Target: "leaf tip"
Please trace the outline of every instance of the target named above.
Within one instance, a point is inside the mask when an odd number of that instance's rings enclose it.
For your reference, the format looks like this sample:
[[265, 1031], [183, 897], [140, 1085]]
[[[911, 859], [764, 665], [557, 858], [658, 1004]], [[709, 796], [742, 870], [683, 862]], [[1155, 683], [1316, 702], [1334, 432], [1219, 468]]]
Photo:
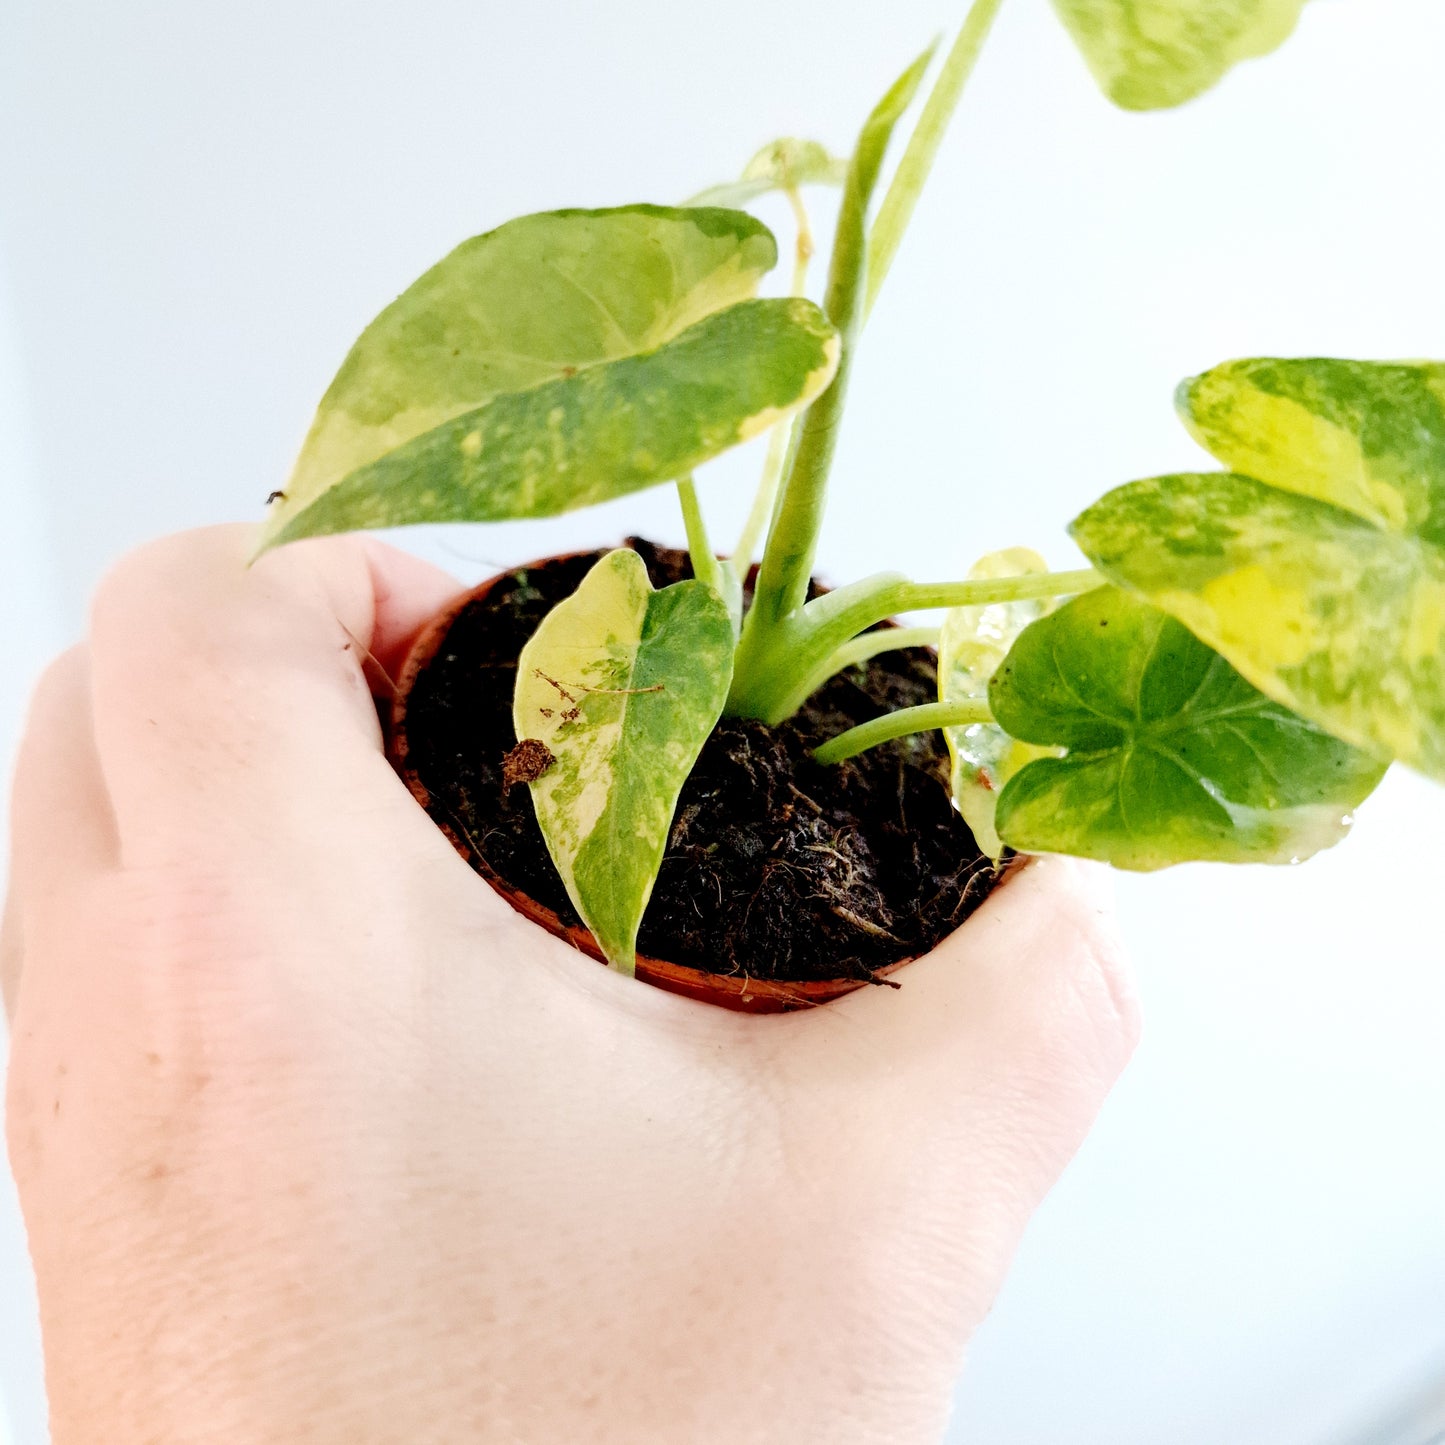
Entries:
[[277, 539], [266, 524], [257, 524], [254, 529], [252, 543], [246, 555], [244, 565], [248, 570], [277, 545]]

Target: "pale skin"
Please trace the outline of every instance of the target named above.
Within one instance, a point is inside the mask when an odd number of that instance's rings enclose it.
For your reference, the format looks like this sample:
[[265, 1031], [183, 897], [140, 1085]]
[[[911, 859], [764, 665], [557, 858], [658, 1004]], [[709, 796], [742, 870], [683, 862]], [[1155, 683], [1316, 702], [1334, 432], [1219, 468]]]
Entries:
[[1133, 1048], [1138, 1024], [1099, 870], [1066, 860], [1040, 860], [1011, 880], [955, 937], [901, 973], [902, 989], [870, 988], [812, 1012], [753, 1019], [677, 998], [607, 971], [521, 920], [459, 859], [385, 763], [363, 655], [393, 669], [414, 630], [456, 587], [448, 577], [381, 545], [349, 537], [294, 545], [245, 570], [249, 530], [226, 527], [162, 540], [125, 559], [98, 591], [87, 641], [52, 664], [36, 695], [13, 789], [13, 870], [0, 950], [12, 1037], [7, 1139], [36, 1267], [55, 1445], [148, 1442], [531, 1442], [855, 1443], [937, 1441], [968, 1339], [987, 1311], [1028, 1217], [1074, 1152]]

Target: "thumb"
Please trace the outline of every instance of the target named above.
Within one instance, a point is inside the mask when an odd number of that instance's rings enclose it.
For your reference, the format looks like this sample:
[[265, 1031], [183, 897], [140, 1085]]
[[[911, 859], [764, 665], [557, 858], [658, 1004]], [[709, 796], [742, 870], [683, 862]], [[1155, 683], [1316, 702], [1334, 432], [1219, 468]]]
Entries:
[[452, 579], [391, 549], [352, 536], [297, 543], [246, 567], [251, 528], [221, 527], [166, 538], [128, 556], [107, 576], [91, 610], [91, 646], [95, 744], [118, 824], [124, 860], [135, 864], [189, 860], [210, 843], [231, 859], [238, 844], [267, 852], [309, 801], [325, 795], [365, 816], [388, 800], [395, 807], [410, 800], [382, 760], [380, 734], [366, 674], [368, 656], [392, 666], [410, 634], [457, 588]]
[[861, 990], [813, 1014], [788, 1016], [810, 1033], [813, 1058], [799, 1065], [825, 1077], [848, 1080], [850, 1095], [877, 1116], [859, 1128], [886, 1138], [892, 1166], [906, 1172], [908, 1193], [978, 1220], [980, 1210], [994, 1216], [984, 1230], [1000, 1276], [1023, 1224], [1074, 1155], [1137, 1044], [1139, 1013], [1114, 920], [1111, 877], [1103, 866], [1062, 857], [1029, 859], [966, 924], [930, 954], [893, 975], [902, 987]]

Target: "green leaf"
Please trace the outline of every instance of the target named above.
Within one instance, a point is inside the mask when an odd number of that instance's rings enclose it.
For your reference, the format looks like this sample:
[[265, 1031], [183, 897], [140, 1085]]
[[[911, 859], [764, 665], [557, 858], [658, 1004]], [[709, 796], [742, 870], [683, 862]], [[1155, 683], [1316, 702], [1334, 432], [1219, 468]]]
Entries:
[[[939, 697], [943, 704], [987, 700], [991, 678], [1024, 628], [1056, 607], [1056, 599], [1043, 598], [952, 608], [944, 615], [939, 642]], [[1057, 751], [1019, 742], [994, 723], [974, 723], [943, 728], [952, 761], [951, 777], [953, 800], [972, 831], [979, 848], [997, 863], [1004, 846], [995, 827], [995, 812], [1000, 790], [1025, 763]], [[1017, 547], [986, 555], [969, 572], [969, 581], [1048, 572], [1047, 562], [1030, 548]]]
[[1289, 36], [1297, 21], [1305, 0], [1054, 0], [1055, 9], [1072, 35], [1101, 88], [1117, 105], [1130, 110], [1149, 110], [1177, 106], [1210, 88], [1237, 62], [1271, 52]]
[[[621, 482], [604, 496], [674, 478], [650, 452], [713, 454], [774, 414], [804, 403], [831, 375], [828, 326], [802, 302], [749, 302], [760, 278], [776, 261], [776, 244], [764, 226], [739, 211], [635, 206], [605, 211], [564, 211], [524, 217], [465, 243], [413, 285], [365, 330], [325, 395], [292, 478], [268, 517], [262, 546], [312, 533], [412, 521], [546, 514], [597, 499], [568, 489], [574, 452], [591, 450], [595, 474], [621, 462]], [[668, 378], [675, 344], [681, 373], [675, 385]], [[671, 436], [680, 413], [692, 438]], [[595, 438], [576, 431], [582, 421], [604, 432]], [[622, 449], [619, 455], [600, 455], [601, 445]], [[349, 500], [333, 495], [349, 482]], [[741, 302], [746, 309], [720, 323]]]
[[1188, 860], [1283, 863], [1298, 861], [1341, 839], [1351, 822], [1350, 812], [1374, 787], [1387, 767], [1267, 698], [1173, 618], [1114, 588], [1104, 587], [1077, 598], [1023, 632], [991, 684], [989, 701], [999, 722], [1010, 734], [1032, 743], [1064, 746], [1065, 756], [1031, 762], [1013, 777], [998, 800], [997, 825], [1005, 841], [1014, 848], [1103, 859], [1126, 869], [1149, 870]]
[[846, 177], [847, 161], [833, 156], [820, 142], [790, 137], [776, 140], [760, 149], [750, 160], [737, 181], [714, 186], [693, 197], [688, 204], [695, 206], [741, 206], [770, 191], [794, 189], [807, 185], [841, 185]]
[[730, 681], [734, 638], [724, 601], [701, 582], [687, 581], [654, 592], [638, 554], [618, 549], [596, 563], [574, 595], [551, 610], [520, 655], [513, 718], [519, 740], [538, 739], [555, 760], [530, 786], [539, 826], [570, 897], [612, 966], [626, 973], [633, 969], [636, 935], [662, 859], [678, 795], [721, 711]]
[[1445, 549], [1419, 535], [1384, 530], [1353, 512], [1237, 474], [1163, 476], [1115, 489], [1076, 519], [1070, 531], [1086, 554], [1109, 578], [1177, 617], [1264, 692], [1347, 740], [1445, 780]]

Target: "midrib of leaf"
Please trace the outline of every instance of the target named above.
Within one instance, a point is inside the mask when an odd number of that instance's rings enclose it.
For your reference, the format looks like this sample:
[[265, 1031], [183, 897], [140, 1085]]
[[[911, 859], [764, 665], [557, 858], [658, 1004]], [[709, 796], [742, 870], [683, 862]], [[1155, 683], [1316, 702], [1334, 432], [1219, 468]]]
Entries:
[[[1210, 709], [1194, 715], [1186, 715], [1186, 710], [1182, 709], [1167, 720], [1139, 724], [1138, 735], [1141, 739], [1168, 739], [1178, 734], [1197, 731], [1236, 719], [1263, 714], [1272, 707], [1283, 712], [1282, 705], [1273, 703], [1267, 698], [1262, 696], [1244, 703]], [[1283, 717], [1270, 716], [1265, 719], [1272, 724], [1278, 722], [1283, 723], [1290, 720]], [[1317, 731], [1303, 719], [1292, 719], [1310, 731]]]
[[[632, 744], [629, 733], [629, 722], [633, 708], [641, 699], [641, 695], [627, 692], [638, 685], [638, 670], [647, 636], [647, 619], [657, 593], [652, 591], [647, 598], [642, 617], [637, 643], [627, 667], [626, 677], [619, 685], [621, 708], [618, 731], [619, 753], [625, 754]], [[603, 808], [609, 857], [625, 856], [620, 847], [620, 811], [611, 806], [612, 797], [609, 793], [608, 804]], [[618, 868], [607, 868], [606, 873], [610, 901], [615, 912], [620, 893], [619, 886], [622, 870]]]
[[1160, 642], [1164, 632], [1165, 617], [1161, 614], [1153, 620], [1154, 633], [1147, 650], [1135, 669], [1131, 681], [1130, 691], [1132, 692], [1134, 717], [1136, 728], [1143, 730], [1144, 725], [1142, 714], [1142, 695], [1145, 677], [1157, 654]]
[[1125, 784], [1129, 768], [1133, 761], [1136, 749], [1133, 745], [1127, 745], [1123, 750], [1116, 779], [1115, 790], [1120, 817], [1126, 832], [1131, 834], [1135, 831], [1129, 817], [1126, 802], [1127, 791]]
[[606, 322], [615, 337], [612, 343], [619, 355], [625, 354], [634, 344], [610, 309], [587, 287], [560, 267], [552, 258], [548, 257], [543, 261], [547, 269], [591, 305]]
[[[1222, 796], [1218, 787], [1197, 768], [1176, 752], [1155, 738], [1139, 740], [1135, 747], [1128, 750], [1131, 757], [1135, 750], [1151, 753], [1169, 763], [1188, 779], [1199, 786], [1216, 806], [1229, 815], [1232, 808], [1237, 807]], [[1121, 794], [1121, 816], [1123, 811]]]
[[[546, 374], [525, 385], [504, 387], [486, 394], [479, 400], [470, 400], [454, 403], [455, 409], [437, 408], [438, 419], [427, 431], [445, 426], [473, 412], [481, 411], [502, 398], [526, 395], [560, 380], [573, 380], [593, 370], [657, 351], [707, 317], [742, 303], [736, 301], [700, 316], [686, 326], [676, 325], [677, 308], [675, 304], [666, 310], [661, 318], [635, 340], [629, 340], [622, 328], [602, 302], [587, 289], [548, 260], [546, 264], [556, 275], [592, 305], [623, 344], [612, 353], [587, 361], [571, 362], [505, 348], [497, 348], [474, 354], [479, 360], [495, 358], [503, 364], [510, 359], [545, 368]], [[668, 254], [666, 258], [676, 280], [676, 265]], [[718, 267], [710, 275], [710, 279], [724, 268]]]
[[1205, 669], [1188, 699], [1178, 709], [1179, 714], [1188, 713], [1194, 706], [1198, 699], [1214, 676], [1224, 659], [1220, 654], [1214, 653], [1207, 668]]

